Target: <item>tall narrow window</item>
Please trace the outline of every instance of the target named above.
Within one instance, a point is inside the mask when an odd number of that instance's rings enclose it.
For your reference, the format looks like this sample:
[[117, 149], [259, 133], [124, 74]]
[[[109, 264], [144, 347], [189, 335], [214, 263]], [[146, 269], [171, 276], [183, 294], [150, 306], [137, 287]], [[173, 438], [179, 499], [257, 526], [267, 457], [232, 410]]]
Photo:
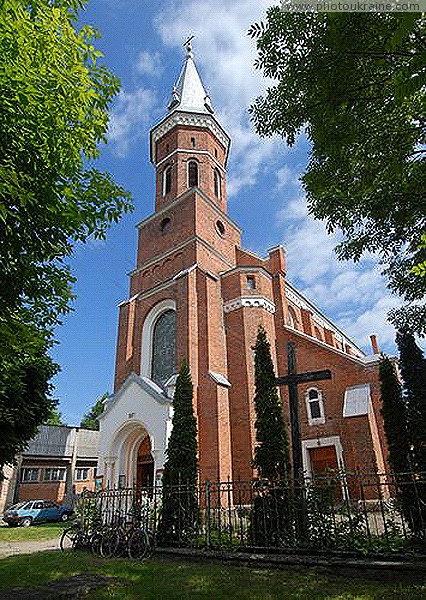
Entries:
[[322, 392], [315, 388], [312, 388], [307, 391], [305, 395], [308, 417], [308, 421], [310, 425], [321, 424], [325, 423], [324, 407], [322, 397]]
[[214, 189], [215, 195], [219, 200], [221, 197], [221, 177], [220, 173], [218, 169], [215, 169], [214, 174]]
[[191, 187], [198, 186], [198, 165], [196, 161], [192, 160], [188, 162], [188, 187]]
[[171, 166], [169, 165], [164, 169], [163, 174], [163, 196], [171, 192]]
[[171, 375], [176, 372], [176, 312], [173, 310], [167, 310], [160, 315], [155, 324], [152, 339], [152, 356], [151, 377], [153, 381], [159, 385], [164, 385]]

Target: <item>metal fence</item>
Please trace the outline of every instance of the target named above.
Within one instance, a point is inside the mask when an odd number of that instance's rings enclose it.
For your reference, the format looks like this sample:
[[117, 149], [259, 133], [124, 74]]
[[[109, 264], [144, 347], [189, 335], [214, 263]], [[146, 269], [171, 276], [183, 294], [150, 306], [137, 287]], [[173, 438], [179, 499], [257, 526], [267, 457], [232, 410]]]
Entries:
[[180, 485], [166, 488], [161, 487], [114, 489], [83, 493], [80, 506], [82, 522], [87, 529], [96, 522], [113, 527], [141, 525], [150, 530], [160, 545], [226, 550], [299, 551], [346, 551], [367, 553], [417, 551], [424, 552], [426, 548], [426, 474], [401, 474], [397, 476], [340, 472], [334, 472], [313, 480], [307, 480], [291, 485], [275, 485], [259, 480], [247, 481], [206, 482], [197, 486]]

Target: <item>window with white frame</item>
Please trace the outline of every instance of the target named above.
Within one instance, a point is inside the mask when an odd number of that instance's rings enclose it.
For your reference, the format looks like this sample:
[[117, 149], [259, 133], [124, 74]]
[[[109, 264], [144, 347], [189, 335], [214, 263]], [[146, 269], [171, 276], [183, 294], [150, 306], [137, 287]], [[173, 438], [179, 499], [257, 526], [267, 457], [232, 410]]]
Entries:
[[343, 411], [343, 417], [362, 416], [368, 414], [370, 402], [370, 384], [363, 384], [361, 385], [347, 387], [345, 391]]
[[214, 187], [215, 195], [219, 200], [221, 197], [221, 176], [219, 170], [216, 168], [214, 171]]
[[169, 309], [160, 314], [154, 325], [152, 335], [152, 352], [151, 379], [159, 385], [164, 385], [169, 378], [176, 372], [177, 368], [176, 354], [177, 336], [176, 311]]
[[75, 480], [80, 481], [89, 479], [89, 468], [87, 467], [77, 467], [75, 470]]
[[315, 388], [311, 388], [306, 391], [305, 396], [307, 411], [309, 425], [316, 425], [325, 423], [324, 404], [321, 390]]
[[191, 159], [188, 163], [188, 187], [193, 187], [198, 186], [198, 165], [196, 161]]
[[65, 468], [59, 467], [54, 467], [52, 468], [45, 468], [44, 471], [44, 481], [61, 481], [65, 480], [66, 470]]
[[164, 196], [170, 193], [171, 189], [171, 166], [169, 165], [164, 169], [163, 174], [163, 196]]
[[21, 471], [21, 482], [29, 482], [38, 481], [39, 477], [39, 468], [37, 467], [24, 467]]

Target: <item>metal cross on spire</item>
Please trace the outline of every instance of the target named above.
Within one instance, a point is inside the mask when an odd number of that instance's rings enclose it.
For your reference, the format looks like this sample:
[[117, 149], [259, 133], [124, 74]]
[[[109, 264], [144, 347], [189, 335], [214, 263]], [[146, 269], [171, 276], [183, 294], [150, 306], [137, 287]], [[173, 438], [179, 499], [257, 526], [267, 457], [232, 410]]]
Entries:
[[192, 43], [191, 43], [195, 36], [193, 35], [191, 35], [184, 43], [183, 45], [186, 49], [188, 54], [192, 54]]

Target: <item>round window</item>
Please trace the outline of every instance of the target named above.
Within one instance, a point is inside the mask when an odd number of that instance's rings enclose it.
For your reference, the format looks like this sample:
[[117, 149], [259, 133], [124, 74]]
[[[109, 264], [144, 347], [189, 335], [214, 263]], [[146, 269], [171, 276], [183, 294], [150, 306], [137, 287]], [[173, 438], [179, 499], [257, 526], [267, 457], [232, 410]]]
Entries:
[[165, 232], [168, 228], [170, 224], [171, 221], [169, 217], [165, 217], [161, 222], [160, 226], [160, 230], [163, 232]]
[[216, 222], [216, 228], [219, 234], [222, 236], [225, 234], [225, 227], [223, 223], [219, 220], [217, 221]]

